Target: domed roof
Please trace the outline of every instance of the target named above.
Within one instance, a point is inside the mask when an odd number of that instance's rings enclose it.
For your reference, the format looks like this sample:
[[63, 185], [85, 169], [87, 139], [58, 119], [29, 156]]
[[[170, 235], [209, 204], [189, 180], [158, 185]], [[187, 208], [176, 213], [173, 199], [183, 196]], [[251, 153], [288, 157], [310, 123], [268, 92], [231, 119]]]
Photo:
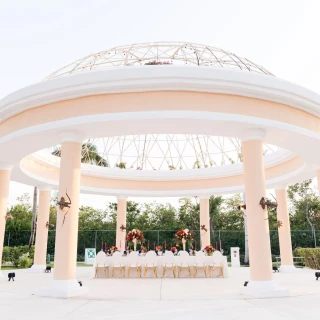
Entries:
[[207, 66], [221, 68], [226, 68], [272, 75], [271, 73], [261, 66], [256, 64], [245, 58], [240, 57], [235, 54], [219, 48], [204, 45], [185, 42], [151, 42], [149, 43], [140, 43], [116, 47], [103, 51], [89, 55], [70, 64], [58, 70], [50, 75], [47, 79], [84, 71], [96, 70], [111, 67], [135, 66], [142, 65], [159, 65], [163, 64]]

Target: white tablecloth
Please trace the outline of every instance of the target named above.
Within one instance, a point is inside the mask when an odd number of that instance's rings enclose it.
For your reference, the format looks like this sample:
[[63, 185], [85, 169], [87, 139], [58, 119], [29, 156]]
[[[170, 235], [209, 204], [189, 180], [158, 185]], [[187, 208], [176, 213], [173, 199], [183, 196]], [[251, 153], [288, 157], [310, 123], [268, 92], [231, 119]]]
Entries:
[[[158, 268], [158, 277], [162, 277], [164, 258], [163, 256], [156, 256], [156, 264]], [[227, 258], [226, 256], [223, 256], [223, 274], [226, 279], [229, 276]], [[196, 261], [195, 256], [189, 256], [189, 265], [191, 266], [192, 278], [195, 270]], [[128, 277], [127, 267], [129, 260], [126, 256], [121, 258], [121, 265], [125, 266], [125, 277]], [[180, 257], [175, 255], [174, 260], [174, 264], [176, 271], [176, 275], [178, 275], [177, 271], [180, 264]], [[138, 265], [142, 266], [142, 271], [146, 260], [144, 256], [139, 256], [138, 261]], [[97, 275], [98, 278], [105, 278], [103, 267], [99, 267]], [[205, 256], [205, 263], [207, 266], [212, 264], [213, 258], [212, 256]], [[198, 272], [197, 277], [205, 277], [204, 271], [202, 267], [198, 267]], [[165, 277], [173, 277], [172, 268], [167, 268]], [[215, 267], [214, 273], [214, 277], [218, 277], [221, 276], [219, 267]], [[138, 276], [135, 269], [131, 267], [131, 271], [130, 278], [134, 278]], [[181, 275], [181, 277], [189, 277], [187, 268], [183, 268]], [[146, 277], [153, 277], [153, 272], [150, 267]], [[111, 265], [111, 261], [112, 257], [106, 257], [106, 265]], [[115, 270], [114, 277], [120, 277], [120, 273], [119, 270]], [[106, 268], [107, 277], [111, 276], [110, 275], [109, 267]], [[211, 272], [207, 267], [207, 273], [208, 277], [211, 277]], [[96, 267], [94, 264], [93, 269], [93, 276], [95, 275]], [[143, 278], [143, 271], [142, 276]]]

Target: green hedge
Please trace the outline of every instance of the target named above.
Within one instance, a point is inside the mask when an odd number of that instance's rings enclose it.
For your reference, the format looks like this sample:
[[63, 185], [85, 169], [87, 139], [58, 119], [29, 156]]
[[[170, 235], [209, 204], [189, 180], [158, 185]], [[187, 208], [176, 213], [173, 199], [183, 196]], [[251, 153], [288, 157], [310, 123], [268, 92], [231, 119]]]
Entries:
[[297, 255], [304, 258], [304, 262], [306, 267], [308, 267], [312, 269], [320, 269], [320, 248], [297, 248], [296, 253], [297, 251]]
[[29, 250], [29, 246], [24, 246], [6, 247], [6, 245], [3, 249], [2, 261], [3, 263], [8, 262], [12, 263], [14, 267], [19, 267], [21, 262], [21, 258], [24, 254], [29, 253], [29, 258], [30, 258], [32, 262], [34, 258], [34, 246], [31, 246], [30, 251]]

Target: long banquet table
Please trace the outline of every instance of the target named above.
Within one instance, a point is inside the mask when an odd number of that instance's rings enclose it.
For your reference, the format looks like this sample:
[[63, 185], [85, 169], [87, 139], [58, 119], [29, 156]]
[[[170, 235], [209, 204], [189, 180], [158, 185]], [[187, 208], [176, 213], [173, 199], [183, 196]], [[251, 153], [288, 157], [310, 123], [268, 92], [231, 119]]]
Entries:
[[[158, 273], [158, 278], [162, 277], [163, 268], [164, 260], [164, 256], [156, 256], [156, 264], [158, 268], [157, 275]], [[226, 256], [223, 256], [223, 275], [226, 279], [229, 276], [227, 258]], [[110, 277], [111, 269], [112, 257], [106, 257], [106, 275], [108, 279]], [[196, 262], [196, 256], [189, 256], [189, 265], [191, 266], [192, 278], [194, 275], [195, 268]], [[121, 265], [125, 266], [125, 276], [127, 279], [128, 275], [127, 268], [129, 260], [125, 255], [121, 259]], [[144, 278], [144, 273], [143, 271], [146, 259], [145, 256], [139, 256], [138, 261], [138, 265], [142, 266], [142, 273], [141, 277]], [[180, 257], [175, 255], [174, 260], [174, 265], [176, 269], [176, 277], [178, 277], [178, 267], [180, 264]], [[105, 278], [104, 267], [99, 266], [97, 274], [97, 278]], [[204, 271], [202, 267], [198, 267], [197, 278], [204, 278], [205, 276]], [[136, 271], [136, 268], [132, 267], [131, 268], [130, 278], [136, 278], [139, 276]], [[213, 258], [212, 256], [205, 256], [205, 265], [209, 265], [212, 264]], [[167, 268], [165, 277], [172, 278], [173, 276], [172, 268]], [[181, 273], [181, 277], [189, 277], [187, 268], [183, 268]], [[219, 277], [221, 276], [219, 267], [215, 267], [214, 273], [214, 277]], [[149, 268], [146, 277], [150, 278], [154, 277], [152, 268]], [[119, 278], [120, 276], [119, 268], [115, 268], [114, 277]], [[92, 277], [96, 276], [95, 275], [96, 270], [96, 266], [94, 263], [92, 273]], [[207, 266], [207, 276], [211, 278], [211, 272]]]

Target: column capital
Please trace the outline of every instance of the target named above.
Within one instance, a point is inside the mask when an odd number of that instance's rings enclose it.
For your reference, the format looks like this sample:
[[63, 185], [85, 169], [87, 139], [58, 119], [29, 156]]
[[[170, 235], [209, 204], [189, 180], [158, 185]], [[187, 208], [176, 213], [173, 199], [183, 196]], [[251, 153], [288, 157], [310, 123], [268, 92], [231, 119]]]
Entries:
[[41, 191], [52, 191], [52, 186], [48, 185], [41, 185], [36, 187]]
[[201, 199], [205, 199], [209, 200], [211, 196], [212, 195], [205, 194], [207, 195], [200, 195], [198, 196], [200, 200]]
[[0, 170], [11, 171], [13, 169], [14, 165], [14, 164], [7, 162], [0, 162]]
[[245, 131], [241, 134], [241, 141], [243, 142], [253, 140], [263, 140], [265, 137], [266, 133], [265, 129], [259, 128], [251, 128]]
[[275, 191], [280, 190], [286, 190], [287, 188], [287, 184], [281, 184], [283, 185], [278, 185], [274, 187], [274, 189]]
[[78, 131], [73, 130], [71, 131], [64, 131], [58, 132], [58, 136], [59, 136], [61, 144], [63, 142], [75, 142], [82, 143], [84, 140], [84, 134]]
[[128, 198], [128, 196], [124, 195], [117, 195], [116, 198], [117, 196], [117, 200], [127, 200]]

